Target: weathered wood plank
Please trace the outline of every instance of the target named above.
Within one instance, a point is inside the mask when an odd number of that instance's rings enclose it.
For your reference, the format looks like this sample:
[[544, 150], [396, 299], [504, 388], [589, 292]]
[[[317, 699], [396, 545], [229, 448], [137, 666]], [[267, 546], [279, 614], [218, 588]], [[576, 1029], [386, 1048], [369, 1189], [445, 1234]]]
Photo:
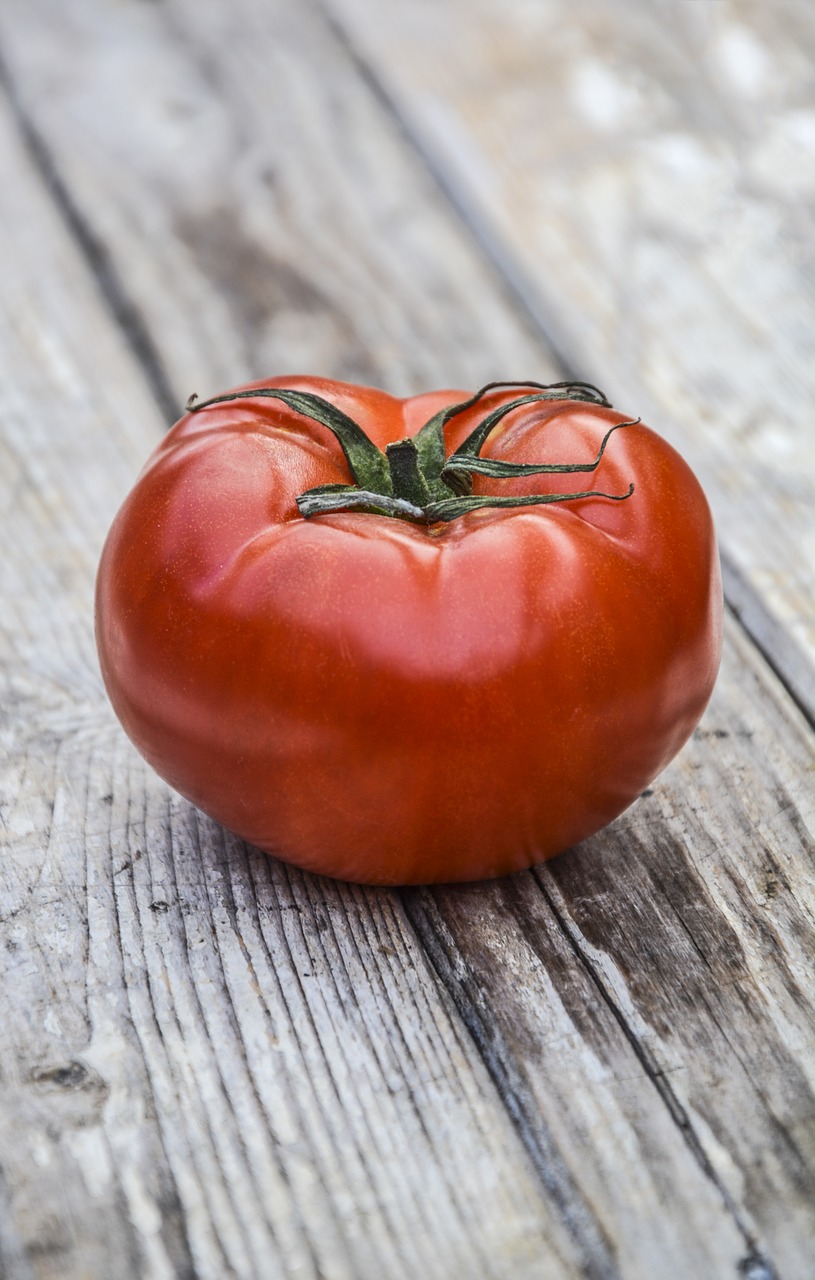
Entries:
[[310, 880], [240, 846], [175, 798], [129, 748], [106, 706], [94, 656], [91, 623], [92, 577], [103, 534], [119, 499], [161, 427], [151, 396], [93, 281], [33, 174], [5, 116], [0, 116], [0, 150], [9, 188], [3, 211], [1, 330], [6, 375], [0, 381], [3, 520], [0, 524], [0, 585], [2, 589], [2, 882], [0, 926], [6, 975], [0, 994], [0, 1146], [4, 1183], [2, 1255], [21, 1277], [292, 1275], [338, 1277], [465, 1274], [577, 1276], [580, 1252], [547, 1199], [468, 1035], [439, 989], [395, 897]]
[[384, 386], [398, 395], [457, 382], [474, 387], [494, 376], [559, 376], [547, 347], [533, 339], [508, 305], [490, 308], [488, 324], [480, 303], [501, 290], [493, 271], [467, 243], [422, 166], [403, 146], [320, 22], [284, 3], [233, 10], [218, 3], [146, 5], [39, 0], [33, 5], [12, 0], [0, 17], [0, 35], [12, 85], [41, 148], [42, 160], [102, 263], [121, 307], [137, 320], [161, 363], [160, 380], [174, 390], [179, 412], [192, 389], [211, 394], [244, 379], [283, 372], [312, 372]]
[[[539, 1134], [542, 1096], [569, 1132], [553, 1138], [558, 1151], [579, 1162], [581, 1141], [595, 1152], [597, 1178], [605, 1179], [603, 1143], [595, 1143], [595, 1126], [610, 1123], [609, 1107], [591, 1124], [591, 1104], [599, 1091], [579, 1076], [590, 1062], [599, 1077], [608, 1072], [642, 1109], [633, 1122], [642, 1165], [653, 1171], [652, 1123], [644, 1108], [644, 1080], [633, 1072], [606, 1024], [617, 1021], [653, 1089], [675, 1118], [693, 1153], [726, 1199], [759, 1258], [770, 1257], [780, 1276], [807, 1280], [815, 1251], [815, 888], [815, 745], [810, 729], [784, 701], [738, 630], [731, 624], [721, 679], [702, 730], [641, 801], [604, 833], [532, 873], [487, 886], [410, 891], [405, 906], [496, 1077], [518, 1108], [532, 1156], [553, 1144], [552, 1133]], [[613, 1211], [618, 1222], [640, 1202], [633, 1173]], [[640, 1231], [666, 1229], [665, 1216], [640, 1223]], [[553, 1018], [554, 993], [566, 1013], [559, 1025]]]
[[745, 0], [666, 7], [629, 0], [549, 0], [541, 4], [457, 0], [372, 6], [365, 0], [324, 0], [463, 214], [568, 363], [672, 438], [696, 468], [710, 493], [725, 552], [748, 596], [744, 613], [760, 643], [771, 647], [780, 628], [787, 638], [774, 656], [788, 682], [815, 716], [815, 451], [810, 434], [815, 385], [812, 197], [815, 149], [812, 77], [815, 35], [812, 6], [802, 0], [771, 6]]
[[[496, 1245], [495, 1223], [501, 1221], [503, 1206], [490, 1204], [494, 1189], [509, 1178], [514, 1203], [515, 1178], [506, 1171], [514, 1168], [519, 1154], [508, 1137], [503, 1165], [492, 1148], [482, 1152], [474, 1176], [470, 1164], [474, 1149], [466, 1147], [458, 1160], [462, 1109], [450, 1111], [451, 1098], [458, 1099], [462, 1085], [453, 1081], [444, 1062], [448, 1046], [456, 1043], [455, 1061], [466, 1061], [480, 1103], [492, 1096], [467, 1039], [461, 1039], [459, 1025], [432, 994], [435, 991], [422, 953], [390, 896], [333, 889], [281, 869], [228, 843], [230, 858], [224, 858], [222, 837], [180, 803], [168, 804], [166, 792], [123, 747], [110, 722], [95, 704], [87, 716], [84, 755], [73, 757], [66, 768], [69, 752], [60, 744], [56, 758], [65, 772], [53, 781], [55, 744], [39, 745], [38, 754], [45, 760], [29, 784], [26, 805], [37, 815], [28, 852], [33, 857], [41, 849], [41, 832], [47, 830], [49, 798], [58, 796], [57, 815], [61, 824], [52, 855], [66, 857], [66, 846], [80, 846], [83, 824], [89, 826], [98, 842], [88, 855], [90, 878], [102, 909], [94, 907], [94, 921], [99, 929], [89, 988], [115, 1006], [130, 998], [134, 1013], [128, 1015], [143, 1035], [126, 1068], [135, 1073], [138, 1088], [124, 1089], [124, 1068], [117, 1065], [116, 1091], [128, 1121], [126, 1105], [135, 1098], [137, 1109], [153, 1090], [158, 1101], [158, 1119], [151, 1139], [166, 1181], [166, 1188], [148, 1183], [148, 1196], [141, 1195], [138, 1182], [128, 1201], [121, 1196], [122, 1220], [150, 1204], [163, 1203], [171, 1220], [174, 1196], [181, 1209], [176, 1216], [178, 1236], [167, 1225], [159, 1240], [167, 1257], [190, 1258], [201, 1274], [223, 1274], [226, 1264], [251, 1275], [261, 1244], [268, 1252], [263, 1257], [285, 1264], [302, 1256], [297, 1251], [303, 1241], [314, 1248], [316, 1240], [329, 1240], [323, 1248], [334, 1259], [326, 1274], [350, 1274], [341, 1270], [349, 1254], [334, 1251], [338, 1202], [346, 1211], [339, 1214], [342, 1225], [357, 1217], [357, 1206], [370, 1210], [371, 1184], [367, 1180], [359, 1156], [360, 1148], [367, 1151], [354, 1084], [368, 1074], [369, 1079], [394, 1083], [407, 1077], [420, 1097], [431, 1081], [433, 1089], [442, 1089], [430, 1114], [446, 1138], [443, 1155], [423, 1144], [411, 1144], [407, 1171], [417, 1188], [422, 1171], [437, 1162], [440, 1170], [450, 1167], [446, 1164], [451, 1146], [457, 1158], [457, 1194], [468, 1198], [462, 1206], [462, 1218], [484, 1243], [480, 1256], [474, 1243], [451, 1245], [437, 1230], [429, 1236], [428, 1250], [441, 1247], [432, 1264], [420, 1241], [403, 1245], [401, 1254], [393, 1242], [412, 1231], [421, 1236], [429, 1228], [413, 1216], [398, 1187], [390, 1182], [392, 1164], [377, 1163], [378, 1151], [368, 1158], [384, 1173], [383, 1204], [372, 1214], [376, 1224], [373, 1243], [352, 1241], [353, 1265], [370, 1269], [356, 1274], [384, 1274], [378, 1268], [389, 1264], [392, 1274], [412, 1274], [410, 1268], [426, 1270], [427, 1274], [485, 1274], [489, 1265], [497, 1275], [539, 1274], [549, 1264], [553, 1274], [613, 1274], [609, 1269], [624, 1258], [629, 1275], [675, 1275], [677, 1268], [717, 1278], [732, 1273], [748, 1247], [743, 1243], [735, 1221], [743, 1214], [747, 1233], [755, 1222], [765, 1236], [778, 1236], [778, 1223], [767, 1219], [760, 1189], [788, 1191], [789, 1167], [764, 1181], [760, 1168], [752, 1170], [751, 1203], [743, 1205], [738, 1180], [744, 1175], [737, 1162], [751, 1156], [750, 1144], [737, 1146], [730, 1131], [756, 1108], [748, 1089], [735, 1089], [726, 1099], [733, 1116], [730, 1130], [714, 1099], [708, 1104], [715, 1118], [714, 1141], [694, 1114], [703, 1157], [725, 1165], [731, 1158], [735, 1166], [719, 1175], [720, 1186], [734, 1185], [736, 1193], [723, 1208], [717, 1185], [703, 1171], [698, 1154], [691, 1153], [674, 1119], [666, 1126], [672, 1113], [653, 1089], [644, 1103], [649, 1072], [633, 1039], [639, 1036], [641, 1024], [659, 1016], [661, 1001], [669, 1002], [660, 990], [640, 993], [651, 957], [635, 952], [628, 968], [621, 965], [624, 981], [617, 995], [619, 980], [613, 964], [601, 969], [603, 946], [599, 946], [597, 963], [607, 998], [596, 995], [597, 985], [586, 982], [585, 971], [570, 972], [561, 937], [554, 936], [545, 973], [525, 935], [531, 916], [535, 934], [540, 931], [543, 908], [526, 888], [505, 907], [494, 887], [449, 892], [466, 896], [466, 909], [452, 911], [456, 900], [441, 890], [435, 900], [442, 922], [428, 932], [416, 906], [408, 899], [408, 913], [440, 965], [439, 949], [445, 940], [445, 930], [454, 937], [460, 954], [468, 961], [476, 980], [471, 985], [500, 1046], [500, 1031], [506, 1046], [501, 1057], [486, 1062], [502, 1092], [531, 1158], [517, 1167], [526, 1170], [527, 1179], [536, 1165], [544, 1191], [541, 1201], [529, 1181], [530, 1227], [522, 1226], [516, 1213], [503, 1228], [507, 1245]], [[454, 328], [447, 329], [445, 306], [457, 307], [470, 291], [473, 279], [485, 291], [478, 295], [481, 315], [487, 298], [496, 311], [504, 305], [483, 269], [475, 263], [472, 275], [450, 274], [450, 260], [454, 265], [475, 262], [459, 245], [453, 261], [446, 249], [456, 243], [454, 232], [439, 211], [425, 224], [426, 241], [416, 236], [436, 278], [435, 308], [413, 298], [404, 304], [419, 308], [405, 321], [407, 348], [427, 318], [436, 326], [432, 331], [435, 350], [406, 355], [404, 366], [431, 359], [449, 370], [456, 360], [486, 359], [491, 333], [475, 325], [470, 335], [472, 346], [462, 355], [456, 345], [459, 339]], [[236, 44], [231, 60], [220, 59], [219, 97], [227, 103], [234, 102], [234, 117], [250, 138], [260, 138], [262, 121], [270, 112], [268, 95], [272, 90], [262, 85], [261, 69], [271, 65], [272, 43], [259, 28], [247, 24], [246, 45]], [[107, 227], [105, 242], [121, 273], [127, 256], [122, 246], [133, 256], [126, 289], [134, 286], [146, 247], [137, 234], [124, 234], [129, 200], [126, 166], [122, 163], [108, 171], [108, 197], [103, 186], [95, 188], [100, 204], [96, 226]], [[254, 983], [273, 1012], [268, 1016], [277, 1034], [278, 1025], [288, 1028], [283, 1047], [292, 1064], [284, 1078], [307, 1116], [315, 1109], [320, 1118], [299, 1132], [292, 1153], [271, 1123], [282, 1109], [285, 1133], [290, 1094], [282, 1091], [280, 1075], [267, 1065], [264, 1047], [267, 1043], [248, 993], [257, 999]], [[186, 343], [206, 352], [214, 297], [210, 279], [217, 277], [220, 221], [211, 240], [207, 271], [198, 277], [201, 334], [188, 318], [182, 340], [175, 337], [155, 301], [148, 332], [161, 338], [162, 348], [171, 351]], [[301, 35], [301, 47], [308, 47], [315, 59], [315, 77], [309, 95], [309, 127], [319, 138], [336, 136], [331, 132], [338, 90], [321, 99], [319, 84], [343, 85], [342, 95], [354, 96], [336, 69], [331, 80], [329, 68], [340, 64], [336, 50], [329, 56], [330, 45], [320, 43], [310, 26], [307, 40]], [[389, 182], [401, 176], [399, 191], [415, 190], [413, 169], [401, 169], [400, 152], [363, 93], [354, 98], [355, 121], [365, 123], [366, 136], [387, 149], [387, 165], [373, 163], [371, 156], [365, 173], [370, 177], [378, 168]], [[52, 670], [57, 685], [70, 689], [70, 710], [63, 710], [66, 723], [75, 721], [74, 678], [66, 679], [64, 662], [86, 679], [93, 673], [91, 651], [84, 625], [76, 624], [75, 657], [59, 653], [56, 634], [51, 646], [42, 646], [39, 670]], [[407, 983], [412, 994], [417, 984], [429, 1003], [409, 1016], [402, 1004], [403, 1018], [387, 1015], [386, 999], [371, 977], [377, 975], [380, 957], [398, 991]], [[40, 883], [52, 902], [42, 901], [48, 926], [60, 917], [54, 895], [69, 886], [68, 902], [74, 901], [77, 918], [82, 919], [85, 870], [73, 863], [55, 891], [51, 866]], [[775, 1033], [798, 1072], [791, 1102], [798, 1107], [805, 1096], [799, 1079], [801, 1059], [807, 1052], [808, 1039], [795, 1031], [794, 1024], [785, 1015]], [[305, 194], [298, 204], [288, 188], [291, 243], [306, 245], [310, 252], [315, 242]], [[104, 1080], [110, 1053], [103, 1043], [90, 1062], [80, 1026], [73, 1041], [60, 1040], [58, 1062], [65, 1064], [67, 1047]], [[663, 973], [680, 989], [685, 953], [675, 936], [658, 921], [658, 938], [665, 940]], [[145, 188], [156, 207], [151, 215], [162, 228], [170, 222], [164, 207], [179, 198], [170, 184], [173, 167]], [[498, 1077], [497, 1060], [530, 1081], [527, 1112], [512, 1112], [513, 1100]], [[685, 1066], [694, 1089], [701, 1092], [709, 1081], [691, 1038], [697, 1022], [692, 1004], [686, 1011], [689, 1048]], [[638, 913], [630, 908], [626, 897], [604, 900], [610, 917], [604, 922], [608, 931], [615, 919], [632, 933], [638, 929]], [[345, 988], [342, 1015], [330, 1004], [325, 1012], [325, 991], [345, 962], [354, 978]], [[555, 1082], [578, 1078], [584, 1084], [584, 1094], [553, 1088], [550, 1093], [541, 1082], [539, 1062], [544, 1058], [555, 1067]], [[802, 1274], [800, 1216], [779, 1246], [793, 1257], [788, 1275]], [[108, 17], [108, 26], [97, 13], [96, 40], [115, 42], [124, 12], [140, 25], [146, 20], [132, 17], [133, 7], [116, 10], [116, 21]], [[349, 901], [358, 901], [374, 913], [377, 937], [383, 937], [385, 951], [376, 952], [369, 927], [357, 925]], [[412, 1072], [402, 1056], [383, 1056], [383, 1047], [404, 1035], [421, 1065]], [[353, 291], [343, 281], [336, 285], [336, 314], [351, 311], [359, 298], [355, 274]], [[369, 1028], [370, 1043], [360, 1058], [350, 1056], [345, 1045], [360, 1032], [350, 1009]], [[765, 968], [756, 970], [762, 992], [781, 984], [772, 952], [765, 958]], [[274, 1220], [266, 1223], [266, 1236], [256, 1219], [259, 1186], [274, 1203]], [[639, 903], [648, 890], [649, 865], [644, 857], [637, 864], [633, 903]], [[129, 166], [138, 176], [140, 163], [146, 167], [156, 148], [148, 139], [143, 148], [133, 144]], [[91, 189], [76, 157], [71, 170], [70, 191], [76, 200]], [[43, 976], [30, 975], [32, 1007], [43, 1010], [47, 993]], [[273, 998], [278, 967], [283, 963], [292, 1015], [282, 1009], [282, 997]], [[366, 263], [368, 223], [351, 238], [356, 263]], [[77, 81], [85, 83], [85, 94], [95, 96], [86, 77], [107, 60], [83, 62], [78, 54]], [[117, 1176], [122, 1163], [126, 1169], [128, 1126], [122, 1123], [116, 1160], [110, 1159]], [[632, 1215], [620, 1183], [631, 1178], [640, 1195], [638, 1215]], [[103, 521], [90, 532], [83, 552], [84, 573], [88, 576], [93, 557], [91, 545], [97, 545]], [[58, 136], [58, 159], [67, 174], [71, 150], [70, 130]], [[688, 820], [681, 789], [669, 786], [667, 803], [680, 814], [680, 822]], [[803, 844], [785, 843], [786, 854], [798, 874], [805, 863]], [[95, 498], [91, 488], [76, 495], [82, 510], [75, 513], [81, 529]], [[54, 604], [44, 587], [35, 615], [45, 627]], [[264, 1120], [261, 1104], [252, 1111], [252, 1098], [266, 1099], [268, 1141], [254, 1129], [259, 1115]], [[347, 1118], [338, 1132], [338, 1100], [358, 1122], [352, 1138], [347, 1135]], [[23, 564], [26, 577], [34, 578], [44, 551], [32, 544], [31, 561]], [[331, 1180], [337, 1150], [347, 1163], [346, 1181]], [[788, 758], [796, 758], [787, 738], [786, 709], [779, 716], [780, 735]], [[302, 161], [308, 149], [302, 146], [300, 190], [308, 192], [308, 179], [316, 172]], [[107, 936], [120, 928], [124, 939], [118, 961]], [[332, 930], [346, 942], [345, 950], [318, 941]], [[40, 688], [29, 699], [32, 712], [49, 704]], [[776, 1089], [784, 1072], [770, 1054], [771, 1075]], [[108, 83], [95, 89], [109, 107], [114, 90]], [[497, 326], [497, 333], [509, 333], [514, 324], [510, 311], [502, 312], [508, 319]], [[56, 1078], [58, 1085], [85, 1080], [77, 1071]], [[63, 501], [54, 479], [46, 475], [46, 489], [57, 496], [55, 506]], [[288, 1172], [289, 1187], [280, 1190], [276, 1170], [281, 1166]], [[42, 376], [36, 366], [29, 386], [42, 394]], [[376, 1095], [380, 1107], [386, 1107], [390, 1086], [386, 1082]], [[61, 703], [48, 707], [48, 724], [58, 723]], [[477, 1043], [477, 1030], [464, 1003], [459, 1006]], [[454, 970], [450, 980], [453, 998], [458, 994], [455, 985], [467, 974]], [[313, 1204], [314, 1186], [329, 1186], [316, 1208]], [[203, 5], [195, 40], [206, 40]], [[243, 1064], [241, 1056], [248, 1042], [252, 1047], [251, 1069]], [[154, 16], [137, 29], [162, 32]], [[609, 1185], [603, 1185], [592, 1165], [609, 1170]], [[124, 1014], [114, 1023], [122, 1037], [130, 1024]], [[401, 1126], [413, 1134], [398, 1105], [391, 1103]], [[631, 1152], [643, 1152], [644, 1169], [631, 1164]], [[487, 1110], [479, 1122], [490, 1133], [493, 1112]], [[350, 195], [344, 208], [349, 228], [360, 226], [352, 221]], [[294, 234], [299, 219], [308, 229], [299, 243]], [[98, 744], [98, 756], [90, 763], [87, 741]], [[212, 33], [209, 58], [218, 52], [217, 29]], [[540, 1204], [546, 1204], [549, 1226], [541, 1228]], [[110, 475], [122, 476], [125, 462], [112, 463]], [[85, 153], [89, 172], [100, 162], [100, 157]], [[109, 385], [116, 383], [116, 401], [121, 403], [122, 384], [111, 376]], [[800, 1215], [800, 1188], [792, 1187], [795, 1208]], [[286, 970], [286, 946], [294, 947], [295, 957]], [[84, 1212], [81, 1188], [77, 1191], [76, 1215]], [[171, 1153], [162, 1161], [159, 1140], [164, 1139]], [[761, 813], [767, 795], [759, 790], [756, 802]], [[119, 986], [110, 983], [111, 954]], [[320, 973], [315, 992], [306, 974]], [[738, 683], [737, 707], [748, 698]], [[543, 1245], [547, 1229], [553, 1232], [554, 1245]], [[138, 1067], [139, 1054], [148, 1057], [149, 1069]], [[66, 997], [62, 1006], [70, 1020], [72, 1003]], [[444, 253], [437, 260], [432, 245], [440, 242]], [[717, 852], [729, 833], [717, 832]], [[568, 911], [561, 906], [560, 919], [569, 928]], [[612, 1116], [615, 1123], [607, 1129], [599, 1117]], [[83, 1169], [92, 1171], [97, 1166], [89, 1155]], [[242, 376], [245, 369], [223, 376], [223, 381]], [[92, 802], [79, 804], [87, 786]], [[151, 62], [148, 39], [144, 65], [159, 65]], [[610, 1016], [608, 1000], [614, 997], [616, 1014]], [[73, 797], [73, 808], [66, 815], [66, 797]], [[92, 201], [82, 207], [83, 216], [90, 216]], [[100, 802], [106, 794], [113, 803], [100, 809]], [[520, 1240], [530, 1250], [519, 1259]], [[150, 1210], [141, 1220], [150, 1232]], [[139, 305], [150, 306], [149, 288]], [[388, 1235], [389, 1222], [395, 1217], [398, 1226]], [[372, 1137], [381, 1142], [381, 1121]], [[664, 1222], [659, 1241], [654, 1223]], [[182, 313], [174, 311], [170, 318], [177, 325]], [[317, 913], [329, 922], [321, 931]], [[436, 1183], [428, 1178], [432, 1196], [436, 1196]], [[718, 914], [711, 928], [722, 931]], [[765, 1132], [768, 1117], [758, 1109]], [[267, 915], [255, 902], [270, 904]], [[385, 276], [396, 290], [396, 276]], [[427, 1028], [438, 1026], [438, 1040]], [[535, 1128], [534, 1141], [528, 1136], [529, 1125]], [[367, 116], [358, 103], [368, 101]], [[518, 1044], [522, 1032], [527, 1035], [526, 1044]], [[560, 1042], [564, 1052], [560, 1058], [555, 1051]], [[590, 936], [575, 907], [583, 932]], [[111, 811], [103, 824], [99, 813]], [[495, 940], [498, 922], [504, 932]], [[67, 115], [66, 98], [58, 99]], [[50, 305], [42, 304], [42, 312], [49, 315]], [[333, 350], [344, 352], [341, 339]], [[393, 1111], [378, 1111], [385, 1120]], [[98, 448], [98, 429], [91, 439]], [[551, 1154], [551, 1168], [546, 1167], [546, 1155]], [[484, 1222], [484, 1206], [492, 1208]], [[208, 49], [197, 47], [201, 59]], [[316, 141], [314, 154], [323, 157]], [[314, 1262], [306, 1260], [305, 1275]], [[392, 938], [403, 938], [398, 949]], [[53, 1199], [43, 1212], [53, 1211]], [[73, 473], [75, 458], [65, 474]], [[434, 1056], [426, 1041], [436, 1045]], [[65, 418], [65, 431], [74, 419]], [[298, 262], [307, 254], [297, 250]], [[25, 496], [21, 501], [30, 504], [34, 499]], [[70, 930], [66, 934], [65, 948], [69, 946]], [[587, 951], [583, 964], [593, 960]], [[340, 1072], [342, 1089], [334, 1077]], [[60, 1144], [60, 1158], [68, 1159]], [[521, 327], [514, 330], [525, 341]], [[733, 1020], [736, 1014], [729, 1009], [727, 1016]], [[20, 635], [31, 625], [27, 619]], [[476, 1194], [475, 1181], [483, 1179]], [[320, 114], [315, 104], [324, 101]], [[40, 1087], [51, 1088], [52, 1079]], [[28, 79], [21, 81], [21, 95]]]

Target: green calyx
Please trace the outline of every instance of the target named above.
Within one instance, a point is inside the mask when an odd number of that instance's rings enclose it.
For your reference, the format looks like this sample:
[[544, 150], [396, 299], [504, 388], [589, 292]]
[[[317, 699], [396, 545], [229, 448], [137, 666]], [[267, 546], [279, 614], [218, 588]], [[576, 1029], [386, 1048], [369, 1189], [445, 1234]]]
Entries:
[[[512, 496], [472, 495], [472, 476], [478, 474], [501, 480], [540, 473], [591, 473], [598, 467], [611, 435], [620, 428], [636, 424], [640, 419], [614, 424], [606, 433], [595, 458], [585, 463], [517, 464], [480, 457], [480, 452], [491, 431], [513, 410], [540, 401], [575, 400], [610, 408], [609, 401], [594, 385], [580, 382], [545, 384], [530, 382], [492, 382], [468, 399], [438, 412], [414, 436], [389, 444], [383, 453], [356, 422], [331, 403], [312, 393], [279, 388], [264, 388], [231, 393], [199, 403], [191, 396], [186, 409], [192, 413], [215, 404], [260, 397], [273, 398], [329, 429], [340, 443], [354, 483], [311, 487], [296, 499], [301, 514], [307, 518], [334, 512], [353, 511], [384, 515], [426, 525], [454, 520], [468, 512], [484, 508], [502, 508], [557, 503], [593, 496], [621, 502], [633, 494], [633, 484], [621, 495], [591, 490], [554, 494]], [[445, 454], [444, 428], [452, 418], [475, 405], [490, 390], [507, 387], [535, 388], [534, 392], [522, 395], [488, 413], [452, 455]]]

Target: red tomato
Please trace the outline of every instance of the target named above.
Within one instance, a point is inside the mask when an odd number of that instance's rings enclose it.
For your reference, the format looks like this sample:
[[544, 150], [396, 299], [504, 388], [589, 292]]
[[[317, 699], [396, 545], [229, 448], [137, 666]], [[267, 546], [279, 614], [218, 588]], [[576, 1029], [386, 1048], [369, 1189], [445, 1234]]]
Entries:
[[[534, 384], [494, 387], [419, 438], [418, 431], [436, 412], [467, 400], [467, 392], [441, 391], [401, 401], [375, 389], [301, 377], [267, 380], [184, 415], [156, 449], [112, 525], [97, 582], [97, 637], [103, 675], [115, 710], [139, 751], [176, 790], [251, 843], [311, 871], [360, 882], [398, 884], [472, 880], [513, 872], [555, 855], [598, 830], [630, 805], [689, 737], [710, 696], [720, 659], [722, 598], [714, 530], [701, 486], [673, 448], [644, 425], [626, 423], [593, 389], [536, 392]], [[274, 396], [284, 390], [321, 398], [307, 404], [337, 408], [366, 432], [340, 443], [330, 428]], [[386, 453], [387, 444], [409, 438], [427, 444], [423, 481], [412, 444]], [[589, 479], [535, 469], [531, 464], [581, 464]], [[485, 441], [464, 443], [488, 415], [502, 409]], [[447, 455], [465, 448], [440, 477], [442, 438]], [[589, 495], [554, 503], [551, 497], [576, 491]]]

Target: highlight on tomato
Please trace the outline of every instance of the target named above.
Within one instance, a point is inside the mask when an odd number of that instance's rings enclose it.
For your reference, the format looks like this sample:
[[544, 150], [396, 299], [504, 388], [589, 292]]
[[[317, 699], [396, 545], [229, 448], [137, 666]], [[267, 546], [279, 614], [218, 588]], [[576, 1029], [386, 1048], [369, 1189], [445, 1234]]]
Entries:
[[109, 531], [97, 578], [96, 630], [102, 673], [115, 711], [139, 752], [174, 789], [248, 842], [304, 869], [353, 881], [388, 885], [472, 880], [514, 872], [562, 852], [609, 823], [635, 800], [687, 740], [709, 700], [721, 656], [722, 594], [714, 528], [702, 488], [678, 452], [643, 423], [620, 413], [590, 384], [491, 383], [476, 393], [439, 390], [402, 400], [375, 389], [301, 376], [263, 380], [189, 407], [149, 459]]

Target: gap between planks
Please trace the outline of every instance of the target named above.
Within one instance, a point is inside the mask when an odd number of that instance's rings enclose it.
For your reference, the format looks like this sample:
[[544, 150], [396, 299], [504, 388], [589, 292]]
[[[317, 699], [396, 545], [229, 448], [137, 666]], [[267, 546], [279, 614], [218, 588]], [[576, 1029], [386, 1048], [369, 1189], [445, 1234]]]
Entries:
[[[382, 110], [388, 114], [399, 133], [421, 161], [467, 233], [494, 268], [529, 328], [549, 347], [564, 379], [585, 377], [567, 350], [568, 341], [546, 295], [502, 234], [463, 183], [453, 175], [442, 154], [426, 139], [420, 126], [407, 115], [389, 84], [354, 40], [353, 25], [340, 18], [330, 0], [311, 0], [312, 7], [320, 14]], [[742, 570], [724, 547], [720, 551], [726, 600], [742, 627], [809, 722], [815, 729], [815, 668], [810, 658], [769, 608], [759, 589]]]
[[114, 322], [121, 331], [139, 366], [162, 415], [170, 425], [179, 415], [178, 399], [172, 388], [169, 376], [143, 317], [120, 277], [104, 245], [75, 204], [46, 143], [22, 105], [6, 61], [0, 49], [0, 88], [4, 92], [22, 141], [37, 172], [96, 281]]

